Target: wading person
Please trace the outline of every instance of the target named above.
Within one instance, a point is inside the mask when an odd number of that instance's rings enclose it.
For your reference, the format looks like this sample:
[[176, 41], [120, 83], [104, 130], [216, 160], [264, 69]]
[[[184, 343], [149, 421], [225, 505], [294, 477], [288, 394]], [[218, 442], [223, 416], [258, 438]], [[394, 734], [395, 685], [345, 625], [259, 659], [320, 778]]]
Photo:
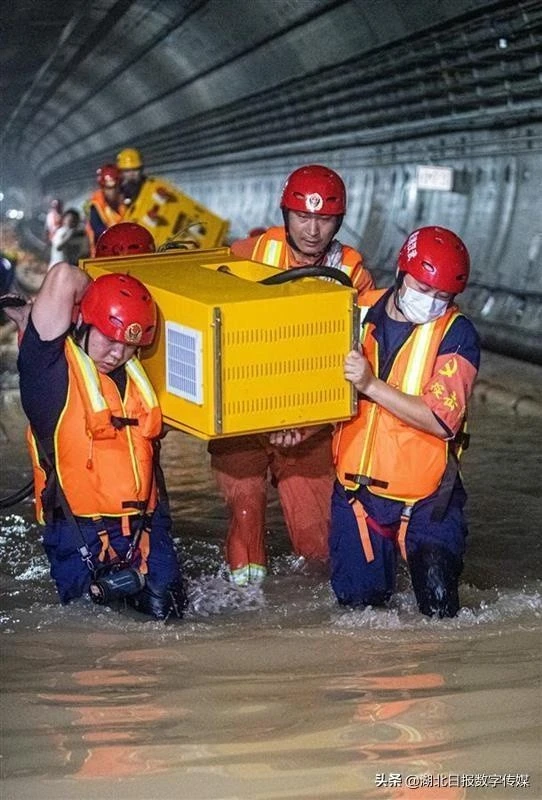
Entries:
[[[150, 345], [156, 332], [157, 308], [144, 284], [127, 274], [106, 274], [93, 281], [79, 268], [60, 262], [48, 272], [26, 322], [18, 359], [22, 405], [30, 422], [29, 445], [33, 463], [38, 521], [45, 524], [43, 543], [62, 604], [90, 592], [97, 603], [123, 598], [140, 612], [162, 620], [172, 613], [180, 615], [184, 601], [179, 565], [170, 534], [171, 522], [158, 457], [158, 441], [162, 432], [162, 418], [155, 394], [137, 356], [138, 348]], [[16, 320], [21, 309], [8, 309]]]
[[99, 258], [154, 253], [156, 249], [154, 239], [148, 230], [137, 223], [131, 222], [120, 222], [107, 229], [99, 238], [97, 243], [95, 256]]
[[458, 458], [467, 441], [464, 429], [468, 402], [479, 366], [480, 353], [479, 340], [472, 323], [460, 313], [453, 299], [466, 288], [469, 272], [469, 256], [464, 243], [451, 231], [438, 227], [425, 227], [411, 233], [399, 253], [395, 284], [391, 288], [367, 293], [360, 304], [367, 308], [362, 327], [362, 350], [349, 353], [345, 361], [345, 376], [359, 392], [358, 416], [336, 428], [333, 444], [337, 475], [333, 496], [330, 542], [331, 583], [340, 604], [348, 606], [385, 605], [395, 590], [396, 559], [399, 551], [407, 562], [418, 607], [425, 616], [453, 617], [459, 609], [458, 584], [462, 569], [467, 529], [463, 511], [466, 497], [458, 469]]
[[[313, 561], [326, 562], [328, 555], [329, 512], [334, 476], [331, 448], [331, 425], [308, 427], [283, 433], [243, 436], [210, 442], [211, 466], [231, 516], [226, 542], [226, 557], [233, 582], [240, 586], [260, 582], [266, 575], [267, 561], [264, 539], [268, 476], [270, 472], [277, 489], [289, 536], [295, 554]], [[346, 193], [344, 184], [337, 172], [320, 165], [309, 165], [293, 171], [284, 185], [280, 202], [285, 226], [271, 228], [260, 236], [238, 241], [231, 246], [236, 255], [285, 269], [298, 266], [328, 266], [346, 273], [360, 294], [373, 287], [372, 278], [364, 267], [361, 254], [334, 238], [340, 228], [346, 209]]]
[[63, 202], [59, 199], [52, 199], [45, 217], [44, 232], [47, 240], [50, 242], [54, 234], [62, 224]]
[[126, 206], [132, 205], [136, 200], [146, 179], [143, 169], [144, 169], [143, 160], [140, 151], [134, 148], [125, 148], [119, 152], [116, 158], [116, 165], [120, 174], [120, 187], [123, 197], [123, 201]]
[[99, 188], [93, 194], [88, 202], [87, 215], [87, 233], [90, 244], [91, 255], [94, 256], [97, 242], [102, 233], [110, 227], [120, 222], [124, 216], [125, 210], [120, 189], [120, 172], [114, 164], [106, 164], [95, 171]]
[[66, 210], [62, 216], [62, 223], [52, 236], [49, 268], [60, 261], [64, 261], [77, 266], [79, 259], [89, 257], [89, 245], [87, 235], [82, 225], [79, 212], [75, 209], [71, 208]]

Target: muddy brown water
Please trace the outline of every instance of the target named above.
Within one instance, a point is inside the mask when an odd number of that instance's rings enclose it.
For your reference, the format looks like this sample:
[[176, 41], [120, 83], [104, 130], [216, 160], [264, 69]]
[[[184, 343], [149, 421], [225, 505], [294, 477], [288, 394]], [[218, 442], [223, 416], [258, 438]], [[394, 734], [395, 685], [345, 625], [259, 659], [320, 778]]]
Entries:
[[[471, 426], [472, 444], [463, 461], [469, 497], [470, 538], [461, 588], [462, 611], [455, 620], [433, 621], [419, 616], [405, 572], [400, 575], [399, 592], [388, 610], [343, 611], [337, 607], [324, 575], [311, 573], [290, 553], [276, 497], [271, 495], [267, 523], [271, 574], [261, 589], [239, 590], [228, 584], [222, 552], [226, 515], [211, 476], [204, 443], [183, 434], [171, 432], [164, 441], [163, 458], [176, 529], [176, 542], [185, 564], [191, 606], [184, 621], [163, 625], [81, 602], [65, 608], [57, 605], [29, 502], [0, 513], [2, 720], [2, 800], [275, 800], [403, 800], [448, 800], [466, 798], [521, 800], [541, 797], [540, 672], [542, 599], [540, 569], [542, 418], [518, 417], [475, 402]], [[15, 388], [1, 393], [0, 494], [11, 492], [30, 477], [22, 437], [24, 423]]]

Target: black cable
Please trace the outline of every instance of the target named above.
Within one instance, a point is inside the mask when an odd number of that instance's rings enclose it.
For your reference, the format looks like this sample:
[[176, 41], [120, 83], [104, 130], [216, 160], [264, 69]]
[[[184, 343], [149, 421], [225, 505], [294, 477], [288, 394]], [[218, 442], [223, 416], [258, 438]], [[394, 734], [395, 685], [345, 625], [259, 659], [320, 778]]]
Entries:
[[32, 478], [27, 484], [17, 491], [7, 496], [0, 499], [0, 509], [5, 509], [17, 504], [28, 497], [33, 492], [34, 486], [34, 481]]
[[10, 294], [7, 294], [0, 296], [0, 309], [11, 307], [21, 307], [27, 305], [27, 299], [22, 297], [18, 295]]
[[348, 287], [353, 288], [351, 280], [347, 274], [336, 268], [325, 266], [303, 266], [289, 268], [264, 279], [258, 282], [265, 285], [274, 285], [308, 277], [323, 277], [330, 278]]

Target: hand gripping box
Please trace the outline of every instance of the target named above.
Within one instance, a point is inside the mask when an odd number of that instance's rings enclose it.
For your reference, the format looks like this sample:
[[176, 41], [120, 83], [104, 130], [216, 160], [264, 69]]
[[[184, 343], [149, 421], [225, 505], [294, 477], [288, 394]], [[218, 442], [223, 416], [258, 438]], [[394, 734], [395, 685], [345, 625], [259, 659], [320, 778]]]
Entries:
[[354, 290], [331, 281], [311, 277], [273, 285], [261, 284], [264, 279], [283, 274], [282, 270], [234, 257], [227, 248], [203, 251], [168, 251], [158, 254], [86, 260], [80, 263], [94, 277], [107, 272], [129, 273], [147, 285], [159, 309], [159, 328], [153, 345], [141, 351], [141, 359], [158, 395], [166, 423], [205, 439], [345, 420], [355, 414], [356, 398], [352, 385], [343, 378], [343, 364], [346, 353], [355, 345], [359, 325]]

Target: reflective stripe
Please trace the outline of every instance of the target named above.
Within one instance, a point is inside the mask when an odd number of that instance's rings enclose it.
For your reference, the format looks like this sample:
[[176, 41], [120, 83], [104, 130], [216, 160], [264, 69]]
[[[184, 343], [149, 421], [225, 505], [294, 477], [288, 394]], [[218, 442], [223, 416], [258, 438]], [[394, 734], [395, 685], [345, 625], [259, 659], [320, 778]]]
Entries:
[[[371, 457], [373, 446], [373, 441], [376, 428], [376, 424], [379, 406], [375, 403], [373, 403], [370, 408], [367, 423], [367, 433], [365, 437], [360, 461], [359, 470], [357, 475], [370, 475]], [[355, 484], [356, 490], [361, 485]]]
[[77, 363], [83, 381], [92, 410], [97, 413], [101, 411], [107, 410], [108, 406], [102, 394], [99, 376], [94, 363], [90, 357], [68, 336], [66, 342]]
[[135, 383], [144, 401], [148, 408], [158, 407], [158, 400], [152, 385], [149, 380], [139, 360], [134, 356], [125, 365], [126, 371]]
[[429, 348], [431, 344], [435, 326], [435, 322], [430, 324], [418, 325], [414, 333], [413, 339], [407, 365], [400, 389], [405, 393], [411, 395], [420, 395], [422, 387], [422, 377], [425, 370]]
[[277, 266], [280, 264], [282, 249], [282, 242], [275, 240], [271, 240], [266, 243], [263, 260], [265, 264], [273, 266]]
[[[102, 411], [108, 408], [102, 393], [99, 376], [93, 361], [69, 336], [66, 341], [76, 361], [82, 376], [92, 410], [96, 412]], [[155, 392], [139, 360], [134, 355], [126, 364], [124, 368], [136, 385], [146, 406], [150, 409], [158, 406], [158, 400]]]

